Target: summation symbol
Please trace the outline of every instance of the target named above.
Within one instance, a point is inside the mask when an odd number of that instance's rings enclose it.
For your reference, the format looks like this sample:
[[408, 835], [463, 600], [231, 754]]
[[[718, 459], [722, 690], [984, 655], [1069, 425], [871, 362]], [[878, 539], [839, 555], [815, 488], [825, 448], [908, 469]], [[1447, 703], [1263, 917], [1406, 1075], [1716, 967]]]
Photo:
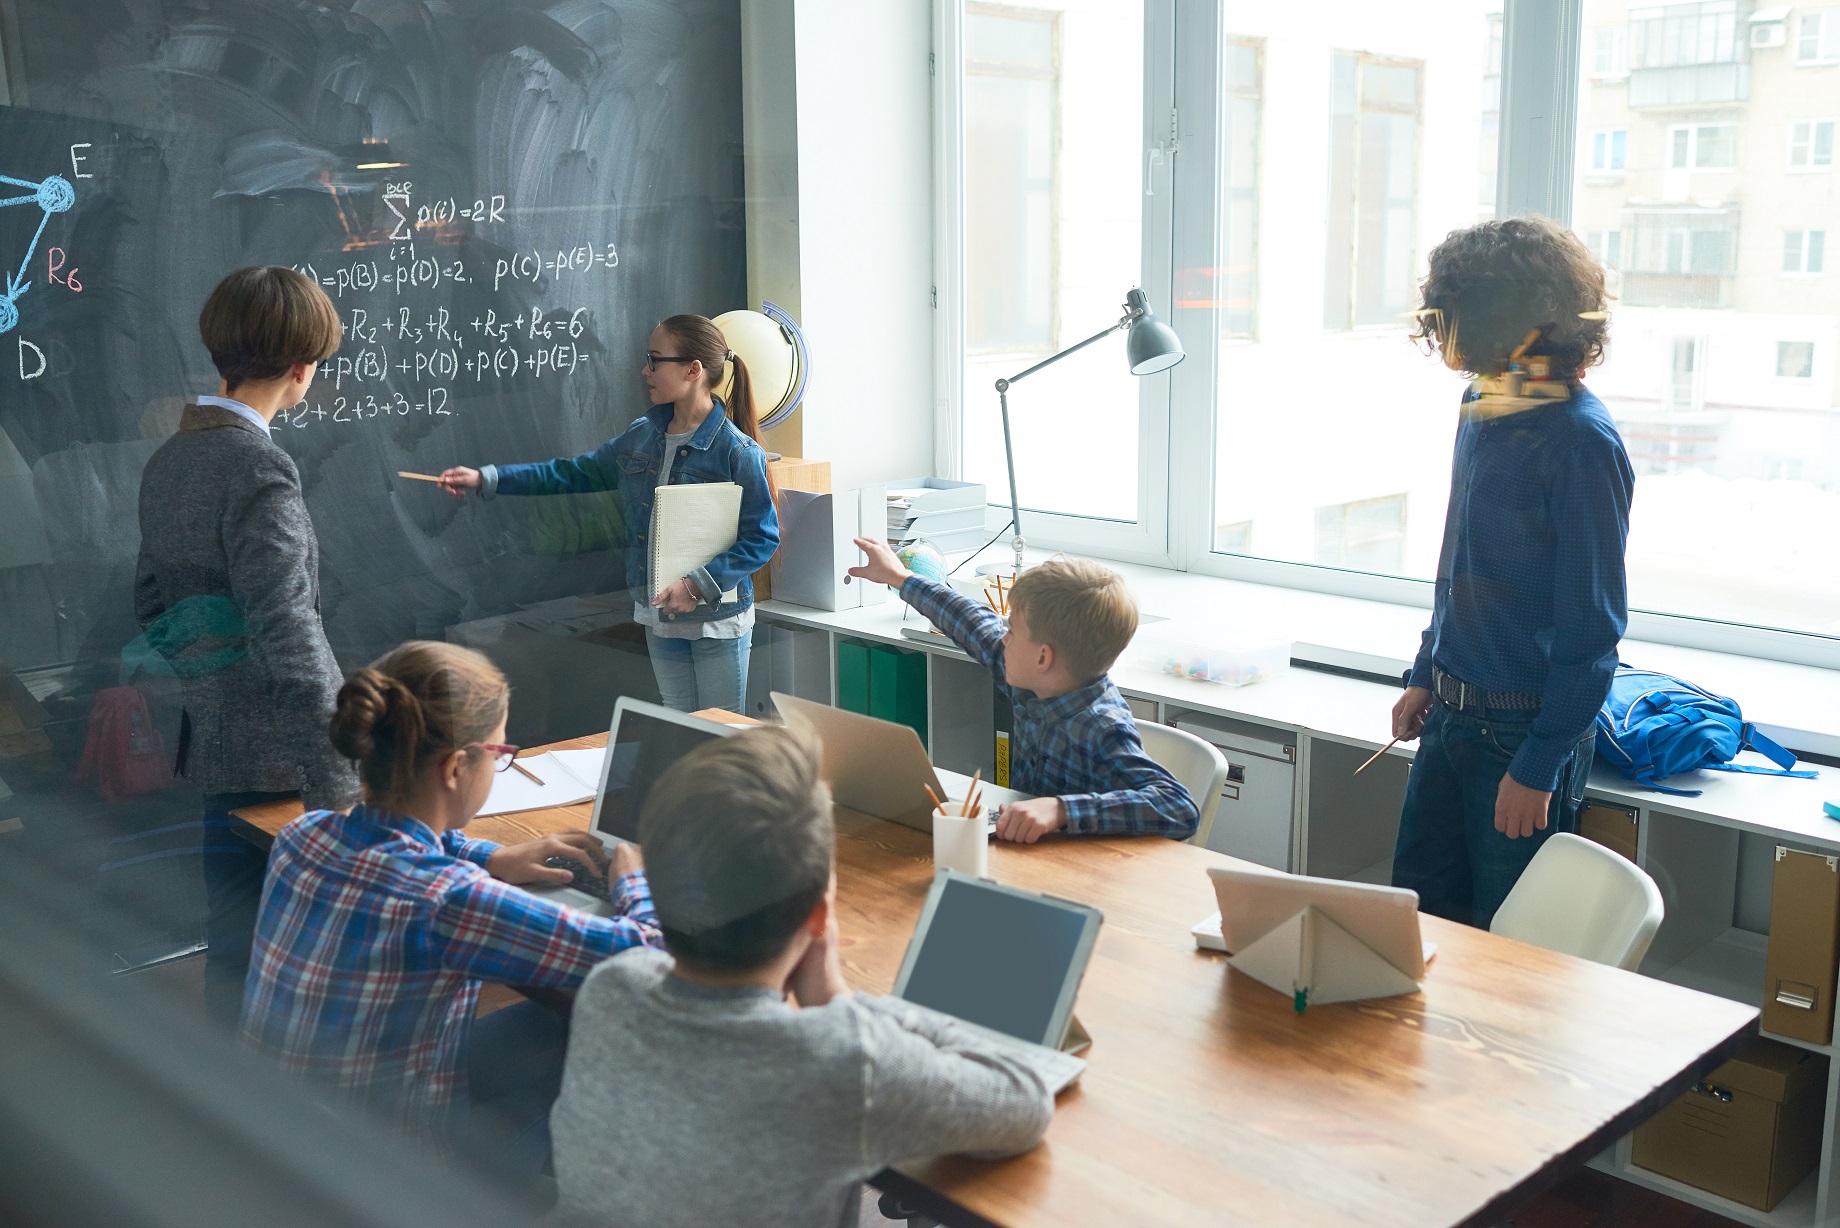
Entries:
[[36, 203], [42, 212], [41, 221], [20, 263], [17, 273], [8, 273], [4, 297], [0, 297], [0, 334], [10, 330], [18, 323], [17, 301], [30, 287], [31, 283], [24, 277], [35, 254], [38, 243], [52, 214], [67, 212], [75, 202], [75, 191], [71, 183], [57, 174], [36, 182], [0, 175], [0, 184], [26, 190], [26, 194], [0, 200], [0, 208]]

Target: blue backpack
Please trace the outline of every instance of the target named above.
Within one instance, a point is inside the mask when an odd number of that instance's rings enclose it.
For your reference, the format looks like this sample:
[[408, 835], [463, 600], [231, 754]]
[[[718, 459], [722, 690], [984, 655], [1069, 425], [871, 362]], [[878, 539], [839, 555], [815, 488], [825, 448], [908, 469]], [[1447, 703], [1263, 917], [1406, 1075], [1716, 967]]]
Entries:
[[[1679, 796], [1699, 796], [1702, 790], [1685, 790], [1661, 785], [1655, 781], [1700, 768], [1725, 771], [1813, 778], [1818, 772], [1789, 770], [1798, 762], [1793, 754], [1745, 722], [1737, 702], [1666, 674], [1619, 665], [1604, 703], [1596, 719], [1596, 753], [1618, 767], [1626, 777], [1653, 790]], [[1756, 750], [1778, 765], [1774, 768], [1729, 763], [1740, 751]]]

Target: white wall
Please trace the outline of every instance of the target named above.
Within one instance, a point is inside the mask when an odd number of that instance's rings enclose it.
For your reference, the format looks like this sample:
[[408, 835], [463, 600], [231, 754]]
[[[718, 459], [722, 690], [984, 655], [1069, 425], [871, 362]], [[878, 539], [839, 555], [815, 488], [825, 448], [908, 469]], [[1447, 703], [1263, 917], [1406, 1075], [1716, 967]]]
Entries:
[[[801, 412], [803, 456], [831, 461], [836, 489], [930, 473], [933, 467], [932, 170], [929, 0], [746, 0], [744, 7], [746, 98], [756, 108], [748, 123], [750, 292], [796, 308], [812, 350], [812, 380]], [[789, 145], [759, 123], [764, 109], [779, 123], [790, 75], [796, 122], [796, 176], [788, 184], [783, 163]], [[792, 63], [786, 63], [784, 23], [792, 21]], [[787, 191], [795, 193], [795, 209], [785, 209]]]

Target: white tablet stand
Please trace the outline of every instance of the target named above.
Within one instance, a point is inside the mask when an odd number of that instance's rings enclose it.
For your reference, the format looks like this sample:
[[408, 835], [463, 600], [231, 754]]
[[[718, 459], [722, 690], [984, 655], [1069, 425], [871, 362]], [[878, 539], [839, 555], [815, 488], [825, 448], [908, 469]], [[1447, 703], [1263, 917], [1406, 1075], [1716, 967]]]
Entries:
[[1420, 985], [1312, 904], [1231, 957], [1230, 965], [1255, 980], [1293, 998], [1299, 1013], [1310, 1003], [1334, 1003], [1413, 993]]

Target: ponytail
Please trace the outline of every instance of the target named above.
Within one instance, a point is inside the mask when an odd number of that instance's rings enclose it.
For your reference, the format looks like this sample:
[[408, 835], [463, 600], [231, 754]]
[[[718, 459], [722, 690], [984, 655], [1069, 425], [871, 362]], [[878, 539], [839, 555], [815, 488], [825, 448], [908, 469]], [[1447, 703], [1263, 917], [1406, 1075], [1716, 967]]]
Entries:
[[[721, 385], [730, 364], [733, 368], [733, 377], [725, 407], [729, 422], [766, 452], [766, 445], [761, 431], [749, 372], [743, 359], [730, 348], [719, 326], [708, 318], [692, 314], [681, 314], [666, 318], [659, 326], [677, 340], [685, 357], [697, 359], [701, 364], [711, 390]], [[777, 486], [769, 466], [767, 476], [770, 498], [777, 504]]]
[[342, 687], [329, 726], [330, 741], [340, 754], [356, 762], [367, 803], [398, 810], [415, 791], [419, 774], [428, 761], [486, 738], [506, 716], [509, 687], [503, 675], [486, 657], [470, 649], [439, 642], [410, 641], [350, 675]]

